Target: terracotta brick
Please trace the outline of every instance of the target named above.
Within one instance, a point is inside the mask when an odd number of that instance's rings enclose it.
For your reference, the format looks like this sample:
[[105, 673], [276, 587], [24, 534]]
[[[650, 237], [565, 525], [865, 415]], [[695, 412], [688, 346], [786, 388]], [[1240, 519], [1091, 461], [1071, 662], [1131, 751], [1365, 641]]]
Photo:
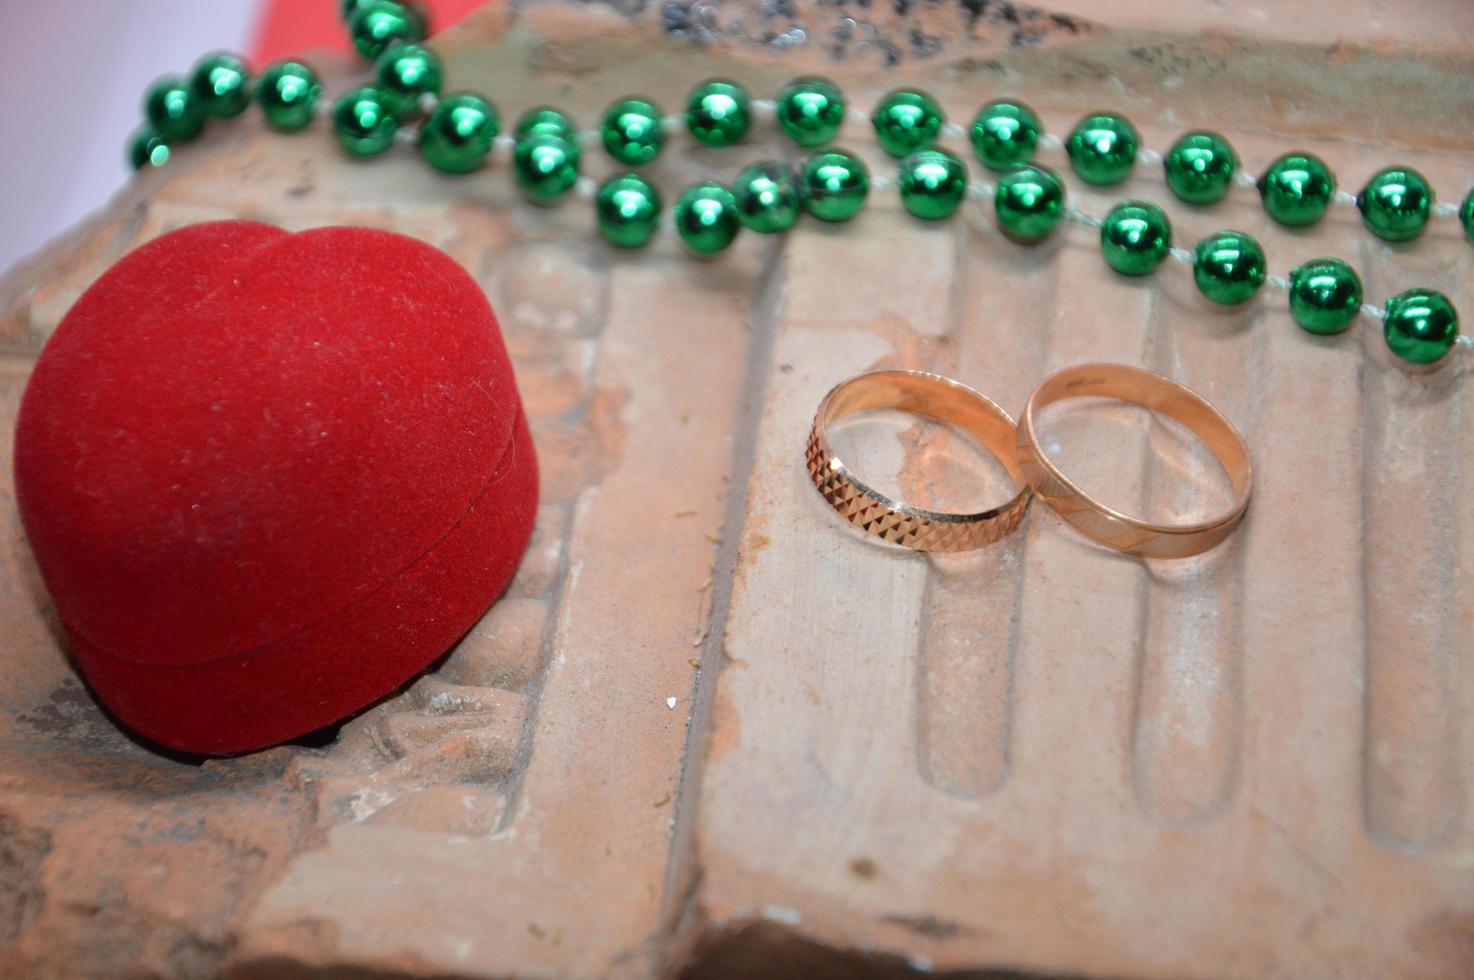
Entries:
[[[0, 280], [0, 417], [8, 434], [34, 356], [74, 298], [121, 253], [181, 223], [237, 215], [297, 229], [340, 222], [396, 229], [442, 247], [475, 276], [497, 308], [527, 401], [544, 476], [535, 538], [507, 595], [430, 672], [353, 718], [292, 745], [232, 760], [178, 760], [132, 742], [99, 711], [71, 670], [14, 510], [8, 435], [0, 449], [0, 975], [270, 977], [308, 973], [547, 977], [903, 976], [922, 969], [1102, 976], [1467, 976], [1474, 961], [1471, 788], [1474, 680], [1463, 658], [1474, 627], [1474, 412], [1463, 360], [1420, 374], [1392, 364], [1373, 325], [1327, 340], [1294, 328], [1276, 291], [1240, 311], [1209, 311], [1178, 263], [1141, 283], [1111, 275], [1083, 224], [1029, 249], [1000, 236], [984, 200], [940, 227], [913, 222], [883, 186], [855, 222], [768, 239], [746, 233], [719, 261], [691, 262], [668, 228], [641, 254], [617, 253], [599, 243], [585, 200], [546, 210], [520, 200], [500, 149], [489, 169], [458, 179], [434, 173], [406, 146], [368, 163], [344, 159], [325, 126], [282, 138], [251, 115], [212, 127], [160, 172], [141, 175], [103, 212]], [[1061, 135], [1089, 108], [1123, 109], [1158, 150], [1187, 126], [1223, 130], [1253, 173], [1295, 146], [1321, 153], [1351, 192], [1380, 164], [1412, 162], [1453, 202], [1467, 189], [1474, 97], [1473, 12], [1456, 3], [1387, 11], [1371, 0], [1177, 5], [830, 5], [788, 5], [492, 5], [437, 39], [452, 87], [492, 92], [510, 122], [528, 103], [555, 101], [587, 127], [616, 93], [645, 92], [673, 111], [691, 83], [716, 73], [742, 79], [761, 98], [801, 71], [831, 74], [860, 110], [890, 87], [925, 85], [962, 126], [985, 99], [1016, 91]], [[1040, 506], [1013, 539], [974, 554], [928, 558], [860, 540], [814, 494], [801, 469], [802, 439], [819, 396], [852, 372], [893, 365], [956, 374], [1016, 413], [1045, 371], [1094, 358], [1141, 364], [1201, 389], [1242, 428], [1255, 456], [1256, 498], [1243, 528], [1219, 551], [1173, 564], [1133, 562], [1088, 543]], [[1040, 159], [1065, 174], [1073, 203], [1096, 215], [1127, 194], [1167, 205], [1180, 246], [1224, 226], [1260, 235], [1277, 274], [1324, 252], [1354, 261], [1374, 302], [1416, 283], [1474, 306], [1467, 242], [1446, 218], [1413, 246], [1378, 243], [1345, 205], [1307, 232], [1274, 227], [1245, 187], [1209, 209], [1175, 204], [1152, 165], [1118, 188], [1087, 189], [1049, 147]], [[1182, 515], [1221, 490], [1201, 449], [1132, 409], [1052, 412], [1045, 423], [1074, 472], [1122, 506]], [[1002, 474], [935, 428], [888, 419], [845, 433], [870, 473], [917, 501], [1006, 494]], [[745, 147], [697, 150], [679, 133], [651, 172], [671, 203], [683, 184], [796, 151], [762, 122]], [[894, 170], [862, 123], [841, 134], [886, 179]], [[359, 66], [323, 59], [334, 93]], [[615, 169], [590, 145], [584, 165], [595, 180]]]

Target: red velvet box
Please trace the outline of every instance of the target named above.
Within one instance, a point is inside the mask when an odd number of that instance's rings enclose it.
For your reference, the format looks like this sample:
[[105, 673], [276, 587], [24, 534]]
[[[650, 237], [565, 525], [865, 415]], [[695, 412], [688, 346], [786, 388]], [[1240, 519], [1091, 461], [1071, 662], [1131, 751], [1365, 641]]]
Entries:
[[14, 453], [18, 502], [31, 546], [83, 672], [97, 696], [120, 721], [150, 740], [193, 753], [235, 753], [287, 740], [349, 715], [407, 682], [466, 632], [507, 585], [526, 546], [537, 505], [537, 467], [529, 432], [496, 318], [475, 282], [444, 253], [405, 236], [364, 229], [328, 228], [293, 234], [259, 223], [225, 222], [191, 226], [158, 238], [119, 261], [72, 308], [39, 358], [21, 406]]

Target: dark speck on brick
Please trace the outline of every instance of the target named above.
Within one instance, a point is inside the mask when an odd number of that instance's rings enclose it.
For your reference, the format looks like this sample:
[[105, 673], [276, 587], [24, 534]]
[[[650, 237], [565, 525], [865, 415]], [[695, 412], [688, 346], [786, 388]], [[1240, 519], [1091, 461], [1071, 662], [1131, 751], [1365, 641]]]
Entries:
[[682, 4], [672, 2], [665, 5], [662, 9], [662, 13], [664, 28], [668, 31], [682, 30], [691, 26], [689, 8]]
[[[880, 50], [884, 66], [894, 66], [906, 59], [933, 59], [948, 50], [955, 39], [984, 37], [994, 43], [1002, 42], [1014, 49], [1041, 45], [1054, 33], [1082, 34], [1089, 31], [1089, 23], [1013, 0], [889, 0], [895, 17], [903, 20], [901, 30], [894, 22], [880, 28], [857, 11], [870, 9], [875, 0], [761, 0], [756, 26], [743, 18], [718, 17], [721, 0], [660, 0], [663, 29], [672, 35], [703, 43], [721, 39], [786, 46], [792, 41], [815, 43], [836, 62], [856, 57], [870, 62], [873, 50]], [[926, 34], [912, 25], [918, 9], [954, 5], [962, 14], [963, 32]], [[620, 8], [648, 9], [650, 0], [598, 0]], [[823, 10], [828, 21], [799, 28], [801, 20]]]
[[920, 58], [929, 58], [940, 52], [944, 46], [941, 38], [925, 34], [919, 29], [913, 28], [910, 35], [910, 39], [914, 55]]

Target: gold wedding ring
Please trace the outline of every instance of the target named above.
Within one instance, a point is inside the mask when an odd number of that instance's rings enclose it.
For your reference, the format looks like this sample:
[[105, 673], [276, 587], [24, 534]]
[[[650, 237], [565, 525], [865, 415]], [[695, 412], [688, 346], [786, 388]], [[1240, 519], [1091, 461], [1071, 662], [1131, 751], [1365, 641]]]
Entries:
[[[822, 497], [850, 523], [883, 540], [917, 550], [947, 552], [970, 550], [995, 542], [1016, 529], [1028, 508], [1030, 493], [1017, 462], [1014, 420], [1002, 409], [974, 389], [939, 375], [908, 371], [880, 371], [857, 376], [838, 385], [825, 396], [816, 413], [806, 452], [807, 470]], [[883, 496], [855, 477], [831, 449], [826, 430], [831, 422], [860, 411], [893, 409], [937, 420], [972, 436], [999, 459], [1020, 490], [1009, 502], [995, 508], [967, 515], [929, 511]]]
[[[1229, 421], [1198, 394], [1168, 379], [1140, 369], [1114, 364], [1087, 364], [1066, 369], [1046, 379], [1031, 394], [1017, 429], [1018, 463], [1033, 490], [1074, 527], [1087, 536], [1116, 550], [1143, 557], [1174, 558], [1194, 555], [1214, 547], [1238, 526], [1246, 510], [1252, 490], [1252, 471], [1247, 445]], [[1230, 509], [1203, 522], [1176, 525], [1160, 524], [1129, 517], [1093, 499], [1063, 475], [1047, 457], [1039, 443], [1035, 428], [1037, 412], [1051, 403], [1077, 397], [1106, 397], [1136, 404], [1181, 423], [1206, 445], [1226, 471], [1235, 493]]]

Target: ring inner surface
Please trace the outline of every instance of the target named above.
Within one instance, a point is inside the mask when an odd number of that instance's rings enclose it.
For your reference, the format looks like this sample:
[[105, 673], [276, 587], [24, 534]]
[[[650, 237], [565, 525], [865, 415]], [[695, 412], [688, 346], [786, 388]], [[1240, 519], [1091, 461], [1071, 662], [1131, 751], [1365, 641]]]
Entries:
[[[1000, 412], [983, 403], [970, 392], [942, 381], [897, 374], [862, 377], [840, 388], [830, 397], [824, 421], [831, 450], [844, 464], [848, 478], [876, 496], [942, 516], [982, 515], [1017, 497], [1024, 482], [1016, 464], [1016, 429]], [[856, 438], [862, 427], [869, 435]], [[935, 430], [919, 421], [938, 424]], [[904, 413], [886, 419], [887, 412]]]
[[[1033, 414], [1034, 436], [1046, 461], [1077, 489], [1129, 520], [1177, 529], [1216, 521], [1242, 504], [1251, 478], [1246, 449], [1227, 422], [1212, 408], [1179, 388], [1153, 385], [1151, 377], [1118, 380], [1086, 375], [1063, 378], [1039, 392]], [[1119, 438], [1101, 438], [1101, 425], [1116, 427]], [[1078, 447], [1095, 445], [1083, 454]]]

